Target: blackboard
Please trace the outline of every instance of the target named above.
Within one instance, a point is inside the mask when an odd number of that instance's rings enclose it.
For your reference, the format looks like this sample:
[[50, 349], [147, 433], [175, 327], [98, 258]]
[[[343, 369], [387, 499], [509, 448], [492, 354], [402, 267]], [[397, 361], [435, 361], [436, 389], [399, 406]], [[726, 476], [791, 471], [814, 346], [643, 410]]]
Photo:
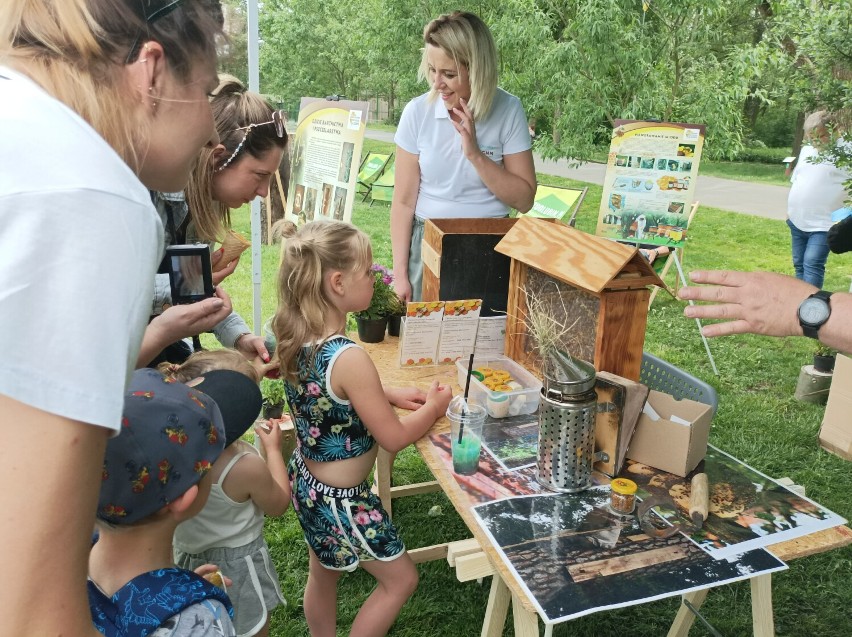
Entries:
[[440, 279], [439, 300], [453, 300], [478, 298], [483, 300], [481, 316], [486, 317], [506, 314], [507, 306], [510, 266], [510, 258], [493, 250], [503, 237], [503, 234], [446, 234], [443, 238], [440, 269]]

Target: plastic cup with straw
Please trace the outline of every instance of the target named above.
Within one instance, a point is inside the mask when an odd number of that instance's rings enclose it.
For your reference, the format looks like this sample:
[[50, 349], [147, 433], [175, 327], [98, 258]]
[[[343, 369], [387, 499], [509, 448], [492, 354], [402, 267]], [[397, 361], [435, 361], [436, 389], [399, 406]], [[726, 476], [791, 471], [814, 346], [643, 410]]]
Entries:
[[473, 354], [470, 355], [464, 395], [453, 398], [447, 411], [447, 417], [452, 424], [451, 435], [453, 467], [456, 474], [469, 475], [476, 473], [478, 466], [481, 449], [481, 440], [482, 428], [486, 413], [485, 409], [482, 405], [468, 403], [470, 380], [473, 364]]

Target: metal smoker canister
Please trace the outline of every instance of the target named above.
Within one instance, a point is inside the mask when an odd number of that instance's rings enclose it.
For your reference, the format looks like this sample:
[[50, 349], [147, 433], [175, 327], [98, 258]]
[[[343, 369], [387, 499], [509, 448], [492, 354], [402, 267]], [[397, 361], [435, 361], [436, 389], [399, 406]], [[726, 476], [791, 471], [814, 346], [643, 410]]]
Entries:
[[596, 461], [594, 448], [597, 396], [594, 388], [596, 379], [595, 369], [587, 362], [571, 358], [560, 352], [545, 359], [544, 368], [544, 382], [541, 392], [542, 399], [539, 414], [539, 432], [537, 474], [538, 482], [548, 488], [558, 491], [571, 493], [583, 490], [591, 486], [592, 463]]

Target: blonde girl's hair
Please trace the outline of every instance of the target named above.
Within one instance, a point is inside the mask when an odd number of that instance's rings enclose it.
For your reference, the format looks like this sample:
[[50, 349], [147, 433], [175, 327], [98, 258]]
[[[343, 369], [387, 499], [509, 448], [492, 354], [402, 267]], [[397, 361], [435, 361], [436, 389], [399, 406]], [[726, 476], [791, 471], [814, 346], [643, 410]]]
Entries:
[[285, 228], [281, 264], [278, 277], [278, 307], [271, 326], [277, 341], [277, 356], [281, 364], [281, 373], [285, 380], [296, 383], [299, 379], [297, 357], [304, 343], [314, 342], [328, 335], [329, 327], [326, 318], [333, 315], [334, 305], [327, 296], [323, 282], [325, 275], [330, 271], [355, 272], [361, 269], [367, 270], [371, 266], [372, 256], [370, 241], [366, 234], [351, 224], [332, 220], [318, 220], [303, 225], [296, 230], [294, 226]]
[[38, 0], [1, 0], [0, 5], [0, 62], [28, 76], [50, 94], [73, 110], [93, 127], [133, 170], [137, 171], [147, 150], [148, 120], [141, 117], [139, 90], [127, 84], [123, 69], [126, 64], [135, 63], [146, 41], [152, 40], [162, 44], [171, 70], [178, 80], [188, 81], [198, 61], [215, 59], [216, 53], [216, 37], [221, 34], [223, 19], [219, 0]]
[[[458, 11], [442, 15], [427, 24], [423, 34], [424, 44], [438, 47], [454, 60], [458, 68], [463, 66], [467, 69], [471, 90], [471, 95], [468, 105], [477, 121], [486, 118], [491, 109], [497, 86], [498, 67], [496, 46], [490, 31], [485, 23], [475, 14]], [[429, 66], [427, 58], [427, 46], [423, 47], [418, 79], [428, 81], [429, 73]], [[428, 101], [434, 101], [437, 97], [437, 92], [434, 87], [430, 87]]]
[[199, 239], [208, 243], [219, 241], [224, 237], [225, 228], [230, 227], [230, 210], [225, 204], [213, 200], [213, 178], [217, 169], [226, 171], [240, 162], [244, 157], [249, 156], [259, 159], [272, 148], [285, 149], [288, 139], [286, 129], [280, 137], [273, 121], [275, 110], [261, 95], [248, 90], [238, 79], [230, 76], [223, 76], [210, 101], [217, 133], [225, 150], [217, 161], [214, 157], [213, 149], [204, 147], [191, 173], [186, 195], [196, 233]]
[[166, 362], [160, 364], [157, 369], [164, 375], [173, 378], [179, 382], [185, 383], [208, 372], [216, 370], [229, 370], [241, 373], [258, 383], [260, 379], [257, 371], [245, 357], [236, 350], [228, 349], [198, 351], [191, 355], [181, 364], [177, 364]]

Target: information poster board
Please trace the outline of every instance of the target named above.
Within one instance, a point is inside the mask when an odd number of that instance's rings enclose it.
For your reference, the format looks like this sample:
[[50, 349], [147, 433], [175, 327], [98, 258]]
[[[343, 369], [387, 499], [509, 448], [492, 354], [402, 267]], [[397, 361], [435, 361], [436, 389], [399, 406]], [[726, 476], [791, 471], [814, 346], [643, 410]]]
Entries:
[[299, 225], [308, 221], [323, 218], [351, 221], [352, 209], [356, 192], [358, 170], [366, 125], [368, 106], [367, 102], [347, 101], [334, 101], [304, 97], [301, 101], [297, 127], [293, 139], [293, 152], [291, 176], [288, 193], [285, 217]]
[[693, 124], [616, 120], [610, 149], [596, 234], [603, 237], [641, 245], [663, 245], [671, 247], [682, 247], [685, 241], [688, 216], [693, 201], [699, 165], [705, 137], [705, 125]]

